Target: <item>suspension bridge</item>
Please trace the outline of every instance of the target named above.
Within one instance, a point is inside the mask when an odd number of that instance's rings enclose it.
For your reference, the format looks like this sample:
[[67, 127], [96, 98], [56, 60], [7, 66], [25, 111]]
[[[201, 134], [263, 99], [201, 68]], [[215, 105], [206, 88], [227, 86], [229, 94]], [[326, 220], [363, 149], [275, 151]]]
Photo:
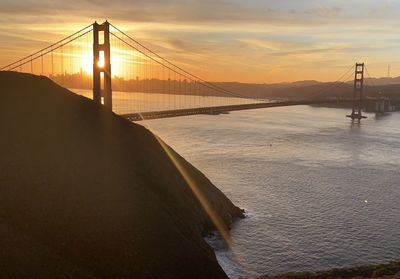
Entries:
[[[220, 114], [232, 111], [284, 106], [345, 102], [353, 102], [353, 112], [348, 116], [354, 119], [359, 119], [363, 118], [361, 111], [363, 96], [364, 64], [357, 64], [349, 69], [339, 79], [314, 93], [315, 98], [306, 100], [294, 101], [285, 100], [277, 101], [252, 97], [225, 89], [220, 86], [205, 80], [193, 74], [155, 52], [112, 24], [107, 21], [101, 24], [95, 22], [55, 43], [1, 68], [0, 71], [12, 71], [25, 72], [45, 76], [76, 93], [91, 99], [95, 102], [132, 121], [199, 114]], [[329, 99], [323, 98], [323, 94], [348, 82], [355, 72], [354, 87], [354, 95], [352, 99]]]

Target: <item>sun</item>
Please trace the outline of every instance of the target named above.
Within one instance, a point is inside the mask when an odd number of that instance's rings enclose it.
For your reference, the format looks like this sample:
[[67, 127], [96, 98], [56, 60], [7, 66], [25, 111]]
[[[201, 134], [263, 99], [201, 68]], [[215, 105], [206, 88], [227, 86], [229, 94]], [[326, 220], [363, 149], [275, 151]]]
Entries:
[[[130, 65], [126, 58], [126, 54], [121, 50], [117, 48], [111, 48], [111, 68], [112, 76], [116, 76], [123, 77], [126, 73], [126, 68], [129, 67], [124, 64]], [[82, 70], [88, 74], [92, 74], [93, 70], [93, 53], [90, 49], [89, 51], [85, 51], [81, 53], [80, 57], [81, 61], [81, 66]], [[98, 66], [102, 68], [105, 66], [104, 52], [100, 52]]]
[[105, 64], [105, 60], [104, 51], [100, 51], [99, 54], [99, 60], [97, 64], [99, 66], [97, 67], [104, 68]]

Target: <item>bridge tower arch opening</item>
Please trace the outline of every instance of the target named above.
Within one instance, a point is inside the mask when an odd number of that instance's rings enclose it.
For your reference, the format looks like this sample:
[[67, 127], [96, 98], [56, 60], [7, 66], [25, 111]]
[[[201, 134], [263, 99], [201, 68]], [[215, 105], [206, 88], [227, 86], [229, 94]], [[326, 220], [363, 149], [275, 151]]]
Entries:
[[105, 23], [99, 24], [96, 21], [93, 25], [93, 99], [97, 104], [102, 104], [109, 109], [112, 110], [112, 94], [111, 71], [111, 61], [110, 38], [110, 33], [109, 29], [110, 25], [108, 21], [103, 22]]
[[364, 73], [364, 68], [365, 64], [363, 63], [356, 63], [355, 66], [355, 74], [353, 92], [353, 97], [352, 112], [349, 116], [348, 114], [347, 117], [350, 117], [352, 120], [357, 119], [359, 120], [367, 117], [362, 115], [363, 101], [363, 95]]

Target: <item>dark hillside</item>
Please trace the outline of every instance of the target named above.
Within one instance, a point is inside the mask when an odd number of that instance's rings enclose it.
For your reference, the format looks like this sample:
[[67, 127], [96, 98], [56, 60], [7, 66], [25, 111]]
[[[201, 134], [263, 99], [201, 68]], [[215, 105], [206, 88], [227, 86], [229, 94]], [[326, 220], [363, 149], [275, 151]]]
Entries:
[[[209, 230], [214, 228], [210, 219], [188, 185], [155, 136], [146, 129], [121, 118], [89, 100], [74, 94], [44, 77], [8, 72], [0, 72], [0, 255], [0, 277], [71, 278], [101, 277], [110, 278], [226, 278], [213, 253], [202, 237]], [[205, 176], [174, 152], [170, 150], [189, 175], [220, 217], [226, 228], [236, 218], [242, 215], [241, 210], [232, 204]]]

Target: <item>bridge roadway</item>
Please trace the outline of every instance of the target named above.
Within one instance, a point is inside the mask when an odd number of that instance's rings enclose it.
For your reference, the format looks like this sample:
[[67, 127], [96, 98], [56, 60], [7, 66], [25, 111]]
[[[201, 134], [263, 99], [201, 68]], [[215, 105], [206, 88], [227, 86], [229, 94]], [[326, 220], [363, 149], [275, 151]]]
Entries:
[[168, 118], [173, 117], [195, 115], [200, 114], [215, 115], [227, 113], [234, 111], [265, 108], [278, 107], [289, 106], [304, 105], [327, 104], [331, 104], [348, 103], [353, 101], [351, 100], [344, 99], [342, 100], [323, 100], [310, 100], [288, 101], [267, 102], [259, 103], [247, 104], [231, 105], [221, 106], [207, 107], [193, 108], [172, 110], [156, 111], [127, 114], [119, 115], [131, 121], [137, 121], [154, 119], [161, 118]]

